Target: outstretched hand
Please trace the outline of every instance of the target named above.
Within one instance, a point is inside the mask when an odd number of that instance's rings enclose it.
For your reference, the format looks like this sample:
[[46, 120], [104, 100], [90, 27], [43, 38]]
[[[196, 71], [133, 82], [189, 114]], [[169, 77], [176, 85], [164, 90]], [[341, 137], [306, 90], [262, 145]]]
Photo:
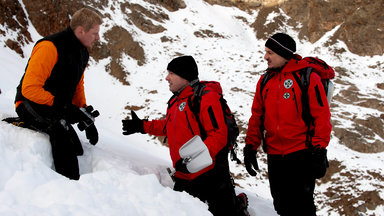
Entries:
[[257, 161], [256, 156], [257, 151], [252, 148], [252, 145], [249, 145], [249, 144], [245, 146], [243, 150], [244, 152], [244, 162], [247, 172], [252, 176], [256, 176], [257, 173], [256, 170], [260, 170], [259, 169]]
[[143, 120], [139, 118], [135, 112], [131, 110], [131, 119], [126, 120], [122, 120], [122, 125], [123, 125], [122, 129], [123, 131], [123, 135], [128, 135], [139, 132], [144, 134], [145, 132], [143, 126]]

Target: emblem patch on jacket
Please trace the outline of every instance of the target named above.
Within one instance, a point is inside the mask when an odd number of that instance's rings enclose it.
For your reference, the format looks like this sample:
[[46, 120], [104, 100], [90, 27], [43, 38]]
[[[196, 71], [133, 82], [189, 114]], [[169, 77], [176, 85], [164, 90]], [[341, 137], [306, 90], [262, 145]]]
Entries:
[[182, 102], [179, 106], [179, 110], [182, 111], [183, 111], [186, 105], [186, 102]]
[[292, 79], [288, 79], [284, 81], [284, 87], [287, 89], [291, 88], [293, 84], [293, 80]]
[[289, 99], [290, 97], [290, 93], [286, 92], [286, 94], [285, 92], [283, 96], [285, 99]]

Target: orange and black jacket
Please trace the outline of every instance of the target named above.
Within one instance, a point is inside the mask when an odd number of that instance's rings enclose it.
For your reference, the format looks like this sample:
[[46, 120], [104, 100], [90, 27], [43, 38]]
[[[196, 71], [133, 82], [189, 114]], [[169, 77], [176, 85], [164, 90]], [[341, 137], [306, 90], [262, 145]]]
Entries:
[[84, 70], [87, 65], [89, 54], [87, 48], [82, 45], [73, 32], [70, 27], [63, 31], [46, 37], [38, 41], [34, 47], [23, 76], [18, 87], [15, 102], [16, 107], [23, 101], [28, 100], [38, 104], [52, 106], [55, 100], [60, 100], [62, 104], [73, 104], [79, 107], [86, 106], [86, 101], [84, 91]]

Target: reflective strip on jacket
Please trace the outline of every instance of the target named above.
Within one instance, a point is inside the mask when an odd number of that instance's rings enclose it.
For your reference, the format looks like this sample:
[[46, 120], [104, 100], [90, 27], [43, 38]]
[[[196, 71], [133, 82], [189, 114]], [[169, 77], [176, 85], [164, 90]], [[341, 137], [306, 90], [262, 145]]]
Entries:
[[[167, 110], [167, 114], [165, 119], [160, 120], [144, 121], [144, 129], [146, 133], [158, 136], [167, 136], [171, 158], [174, 166], [176, 162], [180, 159], [179, 150], [185, 143], [195, 135], [199, 135], [201, 136], [198, 124], [193, 113], [188, 105], [188, 98], [193, 95], [192, 87], [188, 86], [181, 92], [181, 94], [170, 101], [170, 105]], [[215, 157], [219, 151], [225, 147], [227, 142], [227, 128], [224, 119], [220, 102], [219, 99], [220, 97], [216, 92], [210, 91], [202, 97], [199, 116], [200, 116], [200, 120], [207, 133], [207, 137], [204, 142], [208, 148], [214, 163], [208, 167], [196, 173], [188, 174], [178, 172], [174, 173], [176, 177], [190, 180], [213, 168], [215, 164]], [[211, 106], [218, 125], [218, 129], [213, 127], [208, 111]], [[209, 90], [208, 86], [205, 90]]]
[[[291, 59], [281, 72], [277, 72], [267, 83], [263, 90], [262, 94], [260, 94], [260, 85], [262, 77], [258, 81], [252, 107], [252, 114], [249, 120], [247, 135], [245, 140], [246, 144], [252, 144], [256, 150], [260, 145], [262, 138], [260, 127], [261, 119], [265, 109], [265, 119], [264, 124], [266, 132], [265, 137], [267, 153], [272, 154], [284, 155], [307, 148], [305, 143], [306, 139], [307, 127], [304, 122], [302, 116], [302, 109], [301, 90], [293, 75], [308, 65], [301, 64], [299, 60]], [[310, 112], [314, 119], [314, 135], [311, 142], [313, 146], [319, 145], [325, 147], [328, 145], [332, 128], [330, 118], [331, 117], [328, 103], [324, 89], [320, 77], [315, 73], [311, 73], [310, 82], [308, 93]], [[323, 101], [320, 104], [319, 100]]]

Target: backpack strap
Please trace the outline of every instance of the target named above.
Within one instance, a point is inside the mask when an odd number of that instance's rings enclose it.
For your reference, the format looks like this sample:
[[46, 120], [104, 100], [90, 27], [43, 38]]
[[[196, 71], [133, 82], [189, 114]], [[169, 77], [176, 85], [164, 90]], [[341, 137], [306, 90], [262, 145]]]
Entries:
[[313, 70], [313, 68], [309, 67], [305, 68], [304, 68], [299, 72], [300, 76], [300, 81], [298, 82], [297, 78], [297, 74], [294, 74], [294, 76], [296, 80], [300, 87], [302, 94], [301, 98], [302, 102], [303, 111], [302, 112], [302, 117], [306, 125], [308, 126], [313, 122], [313, 118], [310, 112], [309, 103], [309, 99], [308, 92], [310, 81], [310, 77]]
[[[310, 78], [312, 71], [313, 73], [313, 69], [312, 67], [308, 67], [301, 70], [300, 71], [300, 82], [298, 82], [300, 86], [302, 93], [301, 99], [302, 101], [302, 117], [305, 124], [307, 127], [306, 140], [305, 142], [308, 149], [312, 148], [312, 138], [314, 134], [314, 130], [310, 131], [311, 124], [313, 124], [314, 120], [310, 112], [309, 100], [308, 91], [310, 82]], [[295, 79], [297, 79], [296, 76]]]
[[[260, 118], [261, 122], [260, 125], [259, 129], [260, 128], [262, 140], [262, 148], [265, 153], [267, 152], [267, 147], [264, 133], [265, 129], [264, 123], [265, 119], [265, 108], [263, 108], [263, 114]], [[267, 83], [267, 82], [276, 74], [268, 71], [267, 72], [263, 74], [263, 77], [260, 83], [260, 95], [263, 101], [263, 93], [262, 95], [263, 90]]]
[[202, 96], [204, 92], [205, 87], [206, 87], [203, 83], [199, 82], [197, 83], [196, 83], [192, 86], [194, 93], [193, 95], [188, 98], [187, 103], [195, 117], [198, 124], [201, 136], [201, 138], [203, 141], [207, 138], [207, 134], [201, 122], [199, 117], [200, 109], [200, 105]]
[[262, 99], [263, 97], [262, 93], [264, 88], [269, 80], [276, 74], [268, 71], [267, 72], [263, 74], [263, 77], [260, 83], [260, 93]]

